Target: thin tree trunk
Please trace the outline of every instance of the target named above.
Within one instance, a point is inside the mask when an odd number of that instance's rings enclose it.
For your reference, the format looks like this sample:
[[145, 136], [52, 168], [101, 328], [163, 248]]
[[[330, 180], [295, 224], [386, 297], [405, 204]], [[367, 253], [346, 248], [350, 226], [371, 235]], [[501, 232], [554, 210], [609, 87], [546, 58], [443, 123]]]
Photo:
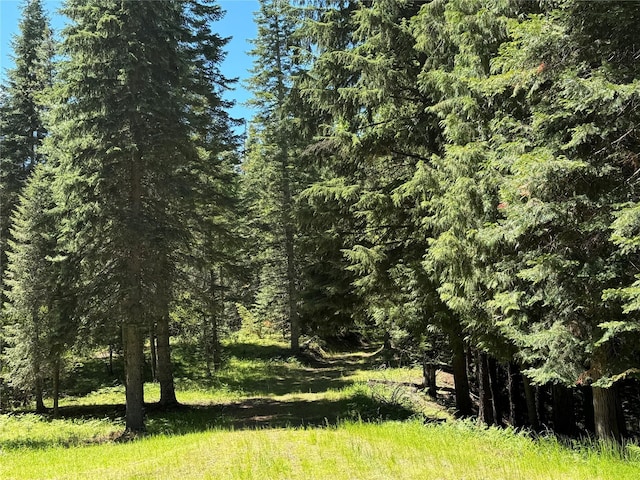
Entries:
[[43, 401], [43, 383], [38, 371], [36, 375], [35, 384], [35, 391], [36, 413], [46, 413], [46, 408]]
[[59, 402], [60, 380], [60, 360], [56, 359], [54, 363], [53, 378], [53, 416], [58, 418], [59, 410]]
[[220, 369], [222, 364], [222, 358], [220, 340], [219, 342], [218, 323], [217, 319], [214, 315], [211, 320], [212, 325], [212, 332], [211, 330], [212, 338], [211, 337], [212, 345], [212, 353], [213, 367], [216, 371]]
[[425, 358], [423, 358], [423, 385], [427, 390], [427, 394], [433, 398], [437, 397], [437, 388], [436, 377], [437, 369], [434, 363], [429, 361]]
[[224, 308], [224, 300], [222, 292], [223, 280], [222, 270], [221, 268], [217, 276], [219, 280], [220, 288], [220, 299], [216, 298], [216, 293], [214, 281], [215, 277], [216, 277], [214, 271], [210, 271], [210, 280], [211, 284], [210, 288], [211, 302], [211, 308], [212, 314], [210, 319], [211, 335], [210, 341], [211, 351], [211, 359], [214, 370], [218, 370], [221, 366], [222, 362], [218, 328], [218, 315], [222, 315]]
[[171, 363], [170, 344], [169, 315], [166, 313], [158, 318], [157, 327], [157, 359], [158, 378], [160, 385], [160, 400], [159, 404], [163, 406], [173, 406], [178, 404], [175, 393], [172, 365]]
[[109, 346], [109, 356], [108, 373], [111, 375], [113, 375], [113, 346], [111, 343]]
[[213, 355], [211, 343], [210, 320], [208, 320], [214, 316], [209, 317], [205, 314], [203, 314], [202, 321], [203, 321], [202, 328], [202, 341], [204, 349], [205, 363], [205, 367], [207, 378], [211, 378], [213, 373], [214, 366], [213, 365]]
[[493, 420], [494, 424], [498, 425], [502, 424], [501, 390], [499, 375], [499, 366], [496, 360], [492, 356], [487, 356], [489, 379], [489, 385], [491, 396], [491, 401]]
[[152, 379], [154, 382], [158, 380], [157, 369], [157, 356], [156, 339], [155, 326], [153, 321], [150, 326], [149, 336], [150, 342], [150, 359], [152, 375]]
[[601, 439], [606, 440], [613, 440], [620, 443], [622, 437], [621, 432], [619, 427], [620, 423], [619, 417], [618, 398], [615, 387], [608, 388], [592, 387], [593, 396], [594, 418], [596, 436]]
[[526, 375], [522, 375], [523, 383], [524, 387], [525, 397], [527, 408], [527, 414], [529, 425], [533, 430], [537, 431], [540, 429], [540, 425], [536, 405], [536, 397], [535, 388], [531, 384], [530, 380]]
[[[290, 328], [290, 344], [292, 352], [297, 355], [300, 351], [300, 337], [301, 331], [297, 305], [297, 294], [295, 268], [294, 230], [293, 221], [293, 199], [290, 175], [290, 157], [287, 139], [283, 136], [284, 132], [280, 132], [279, 142], [282, 183], [282, 220], [284, 228], [284, 245], [287, 275], [286, 283], [288, 302], [288, 312]], [[281, 52], [284, 46], [281, 41], [278, 17], [276, 15], [275, 20], [276, 41], [275, 50], [276, 69], [280, 72], [284, 71], [282, 63]], [[286, 99], [286, 91], [282, 73], [277, 78], [277, 93], [279, 106], [283, 106]]]
[[470, 395], [468, 378], [466, 364], [465, 347], [462, 335], [461, 325], [457, 322], [453, 325], [453, 329], [449, 336], [449, 339], [453, 354], [452, 363], [456, 396], [456, 407], [458, 415], [465, 416], [471, 415], [472, 411], [472, 405]]
[[477, 374], [479, 401], [478, 420], [488, 425], [493, 425], [495, 421], [493, 414], [493, 408], [492, 403], [488, 361], [487, 354], [483, 352], [477, 352]]

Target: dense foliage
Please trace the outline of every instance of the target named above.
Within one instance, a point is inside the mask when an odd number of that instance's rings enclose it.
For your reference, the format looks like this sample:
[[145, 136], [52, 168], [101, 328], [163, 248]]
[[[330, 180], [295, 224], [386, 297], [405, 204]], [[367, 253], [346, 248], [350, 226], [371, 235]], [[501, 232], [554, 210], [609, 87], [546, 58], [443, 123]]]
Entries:
[[[436, 396], [435, 369], [453, 372], [457, 414], [478, 416], [483, 422], [537, 428], [546, 423], [565, 435], [586, 432], [617, 439], [625, 435], [637, 393], [640, 293], [638, 168], [638, 7], [632, 2], [431, 0], [305, 1], [260, 0], [250, 82], [255, 110], [242, 151], [237, 151], [222, 94], [229, 84], [219, 69], [225, 41], [213, 32], [222, 12], [214, 2], [67, 1], [60, 60], [52, 67], [49, 31], [39, 1], [27, 1], [16, 51], [17, 65], [2, 93], [2, 257], [9, 248], [3, 316], [7, 381], [18, 391], [35, 393], [40, 409], [45, 372], [60, 372], [62, 355], [78, 347], [78, 339], [97, 348], [125, 348], [129, 429], [142, 430], [143, 340], [149, 333], [154, 374], [161, 383], [162, 405], [175, 403], [168, 337], [177, 334], [200, 345], [209, 375], [220, 363], [219, 334], [240, 327], [284, 332], [297, 354], [301, 335], [382, 340], [392, 356], [423, 364], [427, 391]], [[31, 171], [47, 155], [46, 167]]]

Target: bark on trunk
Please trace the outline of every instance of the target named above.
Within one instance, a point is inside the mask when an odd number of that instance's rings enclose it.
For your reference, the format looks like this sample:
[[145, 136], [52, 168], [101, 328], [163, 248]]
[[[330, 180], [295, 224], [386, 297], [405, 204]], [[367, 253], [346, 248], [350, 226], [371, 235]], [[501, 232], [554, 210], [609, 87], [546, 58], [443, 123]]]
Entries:
[[456, 407], [458, 415], [465, 416], [471, 415], [472, 411], [472, 405], [470, 395], [468, 378], [466, 364], [465, 347], [462, 336], [462, 330], [458, 322], [456, 323], [455, 328], [450, 335], [450, 343], [453, 353], [452, 363], [456, 396]]
[[155, 326], [152, 321], [149, 332], [150, 346], [150, 361], [151, 365], [152, 379], [154, 382], [158, 380], [157, 369], [157, 356], [156, 339]]
[[488, 359], [486, 354], [482, 352], [477, 352], [477, 374], [478, 384], [479, 402], [478, 419], [482, 422], [488, 425], [493, 425], [495, 421], [493, 414], [493, 410], [490, 384]]
[[502, 390], [499, 374], [499, 370], [500, 368], [496, 360], [492, 356], [487, 356], [488, 364], [489, 382], [493, 420], [494, 424], [498, 425], [502, 424], [501, 390]]
[[[220, 297], [216, 297], [215, 273], [212, 269], [209, 274], [210, 282], [210, 308], [211, 314], [209, 323], [210, 329], [210, 338], [206, 340], [208, 346], [210, 351], [210, 360], [214, 370], [218, 370], [221, 366], [222, 362], [221, 353], [221, 349], [218, 330], [218, 315], [223, 313], [224, 307], [224, 300], [222, 292], [223, 280], [223, 274], [221, 268], [217, 276], [219, 280], [220, 292]], [[208, 366], [209, 370], [212, 367]]]
[[111, 375], [113, 375], [113, 345], [110, 344], [109, 347], [109, 356], [108, 373]]
[[169, 315], [165, 313], [158, 319], [157, 326], [157, 370], [158, 380], [160, 384], [160, 400], [159, 404], [163, 406], [172, 406], [178, 404], [175, 393], [172, 365], [171, 363], [170, 344]]
[[123, 327], [123, 342], [125, 349], [125, 367], [126, 389], [126, 431], [131, 432], [142, 432], [145, 430], [144, 419], [144, 401], [143, 372], [144, 358], [142, 329], [137, 324], [125, 324]]
[[[284, 248], [286, 259], [286, 267], [287, 275], [286, 284], [288, 300], [288, 311], [290, 330], [290, 343], [292, 352], [297, 355], [300, 351], [300, 339], [301, 329], [297, 306], [297, 294], [295, 268], [295, 261], [293, 213], [293, 196], [290, 175], [291, 166], [290, 161], [289, 145], [286, 137], [281, 136], [279, 140], [282, 198], [282, 221], [284, 228]], [[278, 76], [277, 85], [278, 104], [283, 106], [287, 95], [282, 76]], [[275, 53], [277, 70], [283, 72], [281, 54], [282, 47], [279, 33], [276, 38]], [[279, 22], [276, 16], [274, 28], [276, 32], [279, 32]]]
[[619, 410], [618, 405], [618, 398], [615, 386], [610, 388], [592, 387], [593, 396], [594, 418], [596, 436], [600, 439], [607, 440], [613, 440], [620, 443], [622, 435], [619, 427], [620, 421], [618, 414]]
[[56, 360], [54, 363], [53, 378], [53, 416], [58, 417], [59, 412], [59, 408], [60, 374], [60, 361]]
[[423, 385], [426, 389], [428, 395], [434, 398], [437, 396], [437, 388], [436, 377], [437, 369], [436, 365], [430, 362], [423, 358]]
[[212, 332], [211, 331], [212, 336], [211, 340], [212, 344], [213, 367], [216, 371], [221, 368], [222, 361], [221, 348], [218, 331], [218, 324], [217, 319], [214, 315], [211, 320]]
[[535, 431], [540, 430], [540, 424], [537, 411], [535, 387], [532, 386], [530, 381], [526, 375], [522, 376], [523, 381], [527, 411], [527, 415], [529, 426]]
[[35, 391], [36, 413], [46, 413], [46, 408], [43, 401], [43, 382], [38, 370], [36, 374], [35, 385]]
[[[286, 245], [287, 269], [287, 285], [289, 318], [290, 322], [291, 346], [292, 353], [296, 354], [300, 352], [300, 333], [301, 333], [299, 316], [297, 309], [297, 294], [295, 282], [295, 271], [294, 244], [293, 229], [289, 225], [286, 229], [286, 237], [285, 241]], [[291, 201], [289, 192], [289, 201]]]

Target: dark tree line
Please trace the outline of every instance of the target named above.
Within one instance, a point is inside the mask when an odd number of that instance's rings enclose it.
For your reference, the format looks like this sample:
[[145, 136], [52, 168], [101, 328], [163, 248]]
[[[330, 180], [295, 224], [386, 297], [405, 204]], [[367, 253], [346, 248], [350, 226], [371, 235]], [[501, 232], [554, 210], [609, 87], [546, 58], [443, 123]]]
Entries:
[[[487, 423], [539, 426], [552, 424], [561, 433], [576, 434], [578, 426], [604, 437], [620, 438], [624, 433], [620, 391], [627, 405], [637, 397], [637, 267], [637, 139], [636, 126], [638, 36], [631, 26], [638, 17], [633, 2], [499, 2], [381, 0], [370, 2], [304, 2], [296, 18], [305, 18], [288, 52], [292, 60], [300, 47], [310, 54], [292, 78], [287, 105], [302, 104], [288, 110], [288, 121], [311, 133], [296, 154], [301, 184], [293, 199], [298, 215], [298, 292], [303, 331], [322, 335], [355, 329], [391, 339], [391, 344], [424, 362], [427, 383], [433, 383], [436, 366], [447, 364], [454, 375], [457, 410], [462, 415], [476, 414]], [[286, 16], [292, 5], [275, 1], [262, 3]], [[261, 143], [257, 132], [248, 143], [256, 154]], [[273, 124], [258, 116], [256, 132]], [[275, 157], [262, 152], [259, 160], [274, 165]]]

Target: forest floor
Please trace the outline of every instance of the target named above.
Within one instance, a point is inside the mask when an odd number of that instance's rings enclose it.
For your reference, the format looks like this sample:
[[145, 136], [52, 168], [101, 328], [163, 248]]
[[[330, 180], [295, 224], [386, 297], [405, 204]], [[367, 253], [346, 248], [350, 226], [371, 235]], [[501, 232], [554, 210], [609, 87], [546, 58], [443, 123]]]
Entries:
[[443, 387], [437, 403], [418, 390], [421, 374], [419, 368], [393, 366], [383, 351], [365, 348], [357, 352], [321, 354], [299, 358], [290, 357], [285, 344], [274, 340], [246, 339], [227, 344], [225, 367], [208, 377], [196, 352], [176, 346], [176, 390], [181, 405], [168, 411], [157, 408], [158, 385], [150, 382], [145, 388], [148, 434], [132, 442], [117, 441], [123, 427], [123, 389], [118, 383], [118, 363], [114, 375], [107, 372], [103, 358], [78, 362], [67, 380], [67, 390], [76, 394], [63, 399], [59, 418], [19, 410], [0, 416], [0, 479], [158, 478], [267, 479], [543, 479], [640, 479], [640, 448], [631, 444], [622, 449], [587, 443], [564, 445], [553, 437], [533, 437], [527, 433], [480, 427], [469, 421], [455, 420], [449, 411], [450, 377], [441, 373], [438, 380]]

